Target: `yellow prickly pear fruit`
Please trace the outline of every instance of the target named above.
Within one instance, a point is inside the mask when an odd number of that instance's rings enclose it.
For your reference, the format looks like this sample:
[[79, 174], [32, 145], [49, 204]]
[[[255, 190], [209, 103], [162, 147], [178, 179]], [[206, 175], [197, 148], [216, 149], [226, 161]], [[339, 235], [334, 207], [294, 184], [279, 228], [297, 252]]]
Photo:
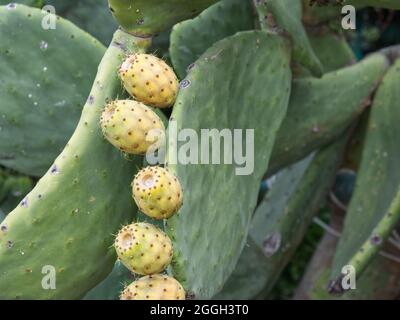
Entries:
[[122, 65], [119, 71], [120, 77], [123, 82], [125, 88], [130, 95], [139, 101], [151, 106], [162, 108], [168, 107], [174, 104], [179, 88], [179, 82], [173, 70], [162, 60], [152, 55], [146, 54], [135, 54], [128, 57]]
[[122, 151], [127, 153], [141, 155], [146, 153], [150, 146], [155, 150], [162, 141], [161, 137], [165, 132], [165, 128], [162, 121], [155, 112], [145, 105], [136, 101], [128, 100], [117, 100], [108, 104], [105, 108], [101, 116], [101, 128], [106, 139], [113, 145]]
[[172, 243], [168, 236], [162, 231], [151, 224], [145, 223], [135, 223], [124, 227], [120, 230], [116, 237], [114, 245], [118, 256], [121, 262], [132, 272], [142, 275], [149, 275], [161, 272], [170, 264], [173, 253]]
[[145, 214], [152, 218], [159, 220], [169, 218], [179, 210], [183, 202], [183, 194], [181, 185], [177, 178], [165, 168], [159, 167], [146, 167], [138, 172], [133, 181], [132, 184], [133, 197], [139, 209]]
[[175, 279], [165, 275], [159, 275], [146, 276], [139, 279], [128, 286], [124, 290], [121, 294], [120, 299], [123, 300], [185, 300], [185, 292], [183, 288], [179, 282]]

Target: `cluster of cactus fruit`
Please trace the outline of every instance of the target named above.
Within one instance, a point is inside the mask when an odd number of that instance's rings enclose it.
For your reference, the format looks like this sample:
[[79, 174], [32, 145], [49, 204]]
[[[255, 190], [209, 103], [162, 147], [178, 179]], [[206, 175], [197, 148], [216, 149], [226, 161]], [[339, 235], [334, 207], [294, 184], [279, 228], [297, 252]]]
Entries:
[[[322, 207], [333, 207], [330, 231], [341, 230], [340, 240], [324, 237], [296, 293], [297, 297], [326, 298], [325, 293], [341, 293], [343, 297], [375, 298], [376, 287], [396, 287], [399, 295], [400, 272], [381, 259], [393, 256], [392, 242], [400, 239], [395, 231], [400, 216], [399, 125], [400, 48], [395, 46], [373, 53], [358, 62], [340, 28], [341, 6], [351, 5], [358, 9], [370, 6], [400, 10], [399, 0], [368, 0], [320, 1], [320, 7], [310, 0], [108, 0], [100, 1], [22, 0], [12, 4], [0, 0], [0, 165], [9, 169], [0, 171], [0, 299], [73, 299], [107, 297], [124, 300], [245, 299], [269, 297], [273, 287], [301, 244], [310, 225]], [[253, 171], [247, 175], [235, 146], [230, 160], [223, 164], [195, 163], [194, 153], [183, 138], [166, 144], [164, 140], [175, 128], [179, 133], [191, 132], [202, 138], [204, 129], [218, 130], [225, 143], [230, 139], [221, 134], [225, 128], [235, 133], [253, 131], [253, 142], [244, 138], [238, 149], [243, 153], [252, 151]], [[57, 29], [43, 30], [43, 5], [52, 5], [61, 14], [96, 34], [103, 43], [110, 41], [108, 48], [67, 20], [56, 19]], [[352, 295], [341, 286], [343, 265], [354, 265], [361, 290]], [[338, 172], [353, 173], [352, 192], [337, 190]], [[57, 285], [51, 289], [43, 287], [44, 266], [53, 268]], [[104, 33], [87, 13], [96, 10], [108, 19]], [[276, 180], [266, 194], [259, 198], [260, 182], [272, 176]], [[152, 154], [162, 155], [157, 165], [142, 158]], [[204, 147], [198, 155], [202, 159], [215, 154]], [[174, 158], [183, 152], [187, 163], [178, 161]], [[28, 80], [24, 82], [16, 70], [21, 71]], [[167, 37], [168, 49], [160, 43]], [[70, 56], [79, 56], [79, 65]], [[31, 31], [28, 42], [25, 29]], [[323, 268], [314, 272], [322, 261]]]
[[[150, 134], [156, 130], [165, 130], [162, 120], [150, 107], [163, 108], [171, 106], [175, 101], [179, 87], [178, 80], [173, 70], [162, 60], [150, 54], [137, 53], [126, 58], [119, 70], [119, 74], [125, 89], [136, 100], [116, 100], [108, 103], [101, 115], [101, 128], [106, 139], [114, 146], [123, 152], [135, 155], [145, 155], [150, 149], [157, 151], [157, 136]], [[121, 300], [140, 300], [144, 299], [157, 300], [180, 300], [185, 299], [185, 292], [182, 286], [174, 279], [166, 275], [160, 275], [171, 262], [173, 254], [173, 247], [170, 238], [161, 230], [151, 224], [142, 222], [126, 225], [117, 234], [114, 245], [119, 259], [131, 272], [140, 275], [147, 275], [127, 286], [121, 294]], [[157, 220], [168, 219], [178, 211], [182, 204], [183, 198], [182, 188], [177, 178], [164, 167], [148, 167], [141, 170], [136, 174], [132, 183], [132, 189], [133, 199], [142, 213]]]

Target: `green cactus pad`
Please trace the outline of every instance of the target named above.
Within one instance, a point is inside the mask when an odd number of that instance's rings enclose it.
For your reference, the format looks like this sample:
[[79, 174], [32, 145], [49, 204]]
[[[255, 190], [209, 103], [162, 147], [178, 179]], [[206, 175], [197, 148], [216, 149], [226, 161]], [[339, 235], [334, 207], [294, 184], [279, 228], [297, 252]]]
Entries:
[[[360, 167], [357, 178], [354, 194], [348, 208], [342, 236], [336, 250], [331, 276], [331, 279], [337, 279], [340, 275], [343, 265], [353, 264], [356, 270], [359, 276], [367, 264], [379, 250], [384, 241], [388, 236], [396, 221], [395, 216], [399, 214], [397, 206], [400, 195], [398, 191], [400, 183], [400, 173], [398, 169], [399, 157], [399, 127], [396, 123], [400, 115], [398, 104], [400, 97], [400, 59], [390, 70], [384, 78], [376, 94], [371, 110]], [[353, 231], [357, 228], [357, 232]]]
[[[309, 39], [312, 47], [322, 64], [324, 68], [324, 72], [327, 73], [349, 66], [353, 64], [357, 61], [355, 56], [351, 48], [346, 39], [342, 34], [338, 34], [333, 32], [327, 32], [320, 34], [309, 34]], [[336, 50], [332, 50], [333, 47]]]
[[251, 1], [235, 0], [224, 0], [215, 4], [203, 11], [200, 15], [193, 19], [182, 22], [174, 26], [171, 34], [170, 45], [170, 56], [175, 70], [180, 78], [185, 77], [188, 67], [194, 62], [211, 46], [216, 42], [228, 36], [230, 36], [240, 31], [250, 30], [254, 28], [254, 17]]
[[114, 266], [112, 271], [105, 280], [104, 280], [91, 290], [85, 295], [84, 300], [119, 300], [120, 294], [125, 287], [135, 280], [135, 276], [119, 261], [117, 261]]
[[203, 10], [217, 1], [217, 0], [136, 0], [109, 0], [109, 7], [115, 18], [123, 29], [137, 36], [151, 36], [168, 29], [178, 22], [192, 17], [198, 14]]
[[[0, 240], [0, 288], [7, 288], [0, 291], [0, 298], [7, 299], [23, 298], [28, 299], [75, 299], [80, 298], [108, 275], [113, 267], [116, 256], [113, 246], [114, 235], [122, 225], [131, 222], [136, 211], [130, 196], [130, 181], [142, 162], [142, 158], [133, 158], [129, 161], [103, 138], [99, 122], [101, 112], [107, 101], [114, 99], [122, 90], [117, 71], [125, 56], [136, 51], [141, 51], [150, 44], [147, 40], [135, 38], [121, 31], [117, 31], [112, 42], [101, 63], [89, 97], [83, 111], [78, 127], [65, 148], [45, 175], [14, 211], [10, 213], [1, 225]], [[51, 281], [45, 278], [45, 290], [42, 281], [47, 269], [49, 278], [55, 273], [56, 289], [48, 289]]]
[[[38, 176], [44, 174], [70, 137], [78, 122], [82, 107], [90, 90], [90, 83], [94, 79], [98, 64], [104, 52], [104, 47], [96, 40], [69, 22], [59, 18], [56, 22], [56, 30], [44, 30], [41, 25], [44, 14], [39, 10], [17, 4], [11, 9], [6, 6], [0, 7], [0, 115], [1, 138], [0, 143], [0, 164], [29, 175]], [[72, 57], [79, 55], [79, 63]], [[29, 38], [25, 35], [29, 29]]]
[[[357, 62], [355, 55], [343, 34], [328, 29], [328, 30], [309, 31], [308, 35], [310, 43], [316, 55], [323, 65], [324, 73], [328, 73], [351, 65]], [[312, 77], [312, 73], [297, 63], [292, 66], [293, 72], [293, 77], [298, 79], [301, 78]], [[331, 49], [335, 46], [335, 50]]]
[[274, 19], [278, 27], [282, 28], [284, 30], [290, 35], [293, 42], [293, 56], [294, 60], [310, 70], [313, 75], [320, 76], [323, 74], [323, 68], [310, 43], [301, 19], [301, 15], [296, 14], [299, 10], [293, 10], [292, 7], [301, 7], [301, 0], [270, 0], [267, 2], [265, 1], [268, 11], [272, 13]]
[[[180, 281], [190, 295], [196, 298], [210, 298], [220, 290], [237, 262], [244, 245], [251, 216], [256, 204], [260, 180], [267, 165], [276, 132], [285, 114], [289, 96], [291, 75], [289, 66], [290, 54], [286, 41], [278, 36], [259, 31], [238, 33], [217, 43], [211, 48], [197, 61], [186, 79], [182, 81], [180, 91], [171, 118], [177, 121], [177, 129], [189, 128], [195, 130], [199, 137], [201, 129], [254, 129], [254, 171], [247, 175], [236, 175], [236, 165], [226, 164], [212, 164], [186, 165], [173, 163], [176, 151], [181, 152], [182, 142], [175, 143], [173, 138], [167, 154], [168, 167], [178, 178], [182, 185], [185, 203], [177, 215], [168, 220], [166, 229], [173, 242], [175, 251], [172, 267], [174, 276]], [[250, 145], [242, 142], [244, 148]], [[206, 186], [207, 192], [203, 191]]]
[[343, 133], [349, 126], [365, 109], [368, 105], [370, 96], [389, 65], [384, 55], [377, 54], [367, 58], [355, 65], [329, 73], [319, 79], [311, 78], [294, 80], [292, 87], [292, 91], [287, 115], [278, 132], [268, 170], [269, 175], [275, 173], [280, 169], [305, 157], [311, 152], [332, 141]]
[[[242, 252], [239, 260], [233, 272], [225, 284], [223, 288], [213, 299], [219, 299], [228, 300], [232, 299], [245, 300], [254, 298], [264, 289], [267, 279], [268, 261], [262, 247], [253, 239], [253, 235], [249, 233], [246, 244]], [[270, 211], [281, 212], [283, 206], [287, 203], [303, 176], [313, 157], [313, 154], [307, 158], [280, 172], [272, 186], [272, 190], [268, 192], [254, 213], [250, 228], [254, 231], [262, 233], [262, 236], [265, 236], [263, 228], [268, 225], [257, 226], [253, 223], [257, 216], [265, 216], [266, 208], [260, 209], [264, 206], [265, 208], [270, 202], [274, 202], [275, 208], [268, 208], [268, 214]], [[284, 191], [280, 193], [276, 191], [282, 189], [283, 187]], [[270, 196], [273, 192], [273, 198]]]
[[[236, 299], [251, 299], [262, 293], [266, 295], [271, 289], [300, 244], [308, 227], [324, 202], [335, 177], [337, 166], [340, 160], [347, 139], [343, 137], [336, 142], [320, 151], [313, 157], [311, 156], [278, 174], [276, 182], [272, 185], [272, 189], [266, 196], [255, 212], [249, 231], [249, 242], [255, 244], [251, 247], [245, 247], [236, 269], [228, 281], [225, 287], [218, 297]], [[240, 282], [237, 282], [236, 273], [241, 270], [253, 268], [259, 263], [262, 267], [256, 281], [250, 280], [255, 277], [254, 273], [240, 276]], [[264, 257], [261, 261], [247, 259], [248, 250], [261, 251]], [[243, 296], [246, 291], [252, 293], [252, 296]], [[243, 290], [244, 286], [248, 290]], [[245, 281], [246, 277], [249, 281]]]

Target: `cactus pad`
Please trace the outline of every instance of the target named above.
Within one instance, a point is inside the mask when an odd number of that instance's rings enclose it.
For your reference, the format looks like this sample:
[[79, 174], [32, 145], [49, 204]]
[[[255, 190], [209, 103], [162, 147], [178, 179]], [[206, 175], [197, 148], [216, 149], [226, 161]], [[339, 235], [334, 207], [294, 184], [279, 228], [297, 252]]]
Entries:
[[222, 0], [203, 11], [200, 15], [190, 20], [184, 21], [175, 25], [172, 30], [170, 42], [170, 54], [173, 65], [179, 77], [185, 77], [188, 67], [193, 63], [211, 46], [216, 42], [228, 36], [235, 34], [236, 32], [250, 30], [254, 28], [254, 17], [251, 1], [235, 0]]
[[370, 103], [370, 96], [388, 67], [388, 62], [383, 55], [376, 54], [352, 66], [328, 73], [319, 79], [312, 78], [298, 79], [293, 82], [291, 98], [286, 117], [279, 130], [268, 170], [269, 174], [275, 173], [280, 169], [303, 158], [313, 151], [331, 142], [341, 135], [364, 110]]
[[[276, 132], [285, 114], [289, 96], [291, 75], [289, 67], [290, 54], [285, 39], [259, 31], [238, 33], [217, 43], [203, 54], [183, 81], [171, 118], [176, 121], [177, 129], [193, 129], [200, 138], [202, 129], [209, 128], [235, 130], [243, 130], [242, 139], [239, 144], [244, 149], [254, 146], [254, 170], [247, 173], [231, 163], [219, 164], [184, 165], [174, 159], [183, 145], [182, 141], [176, 142], [172, 136], [167, 154], [168, 168], [177, 176], [182, 185], [184, 194], [184, 204], [178, 214], [167, 221], [167, 231], [173, 241], [175, 254], [172, 265], [173, 273], [191, 295], [200, 299], [209, 298], [219, 291], [236, 264], [245, 243], [249, 222], [257, 200], [257, 193], [262, 175], [266, 169]], [[254, 141], [245, 142], [246, 129], [254, 129]], [[227, 144], [224, 149], [232, 149], [232, 145]]]
[[[68, 140], [78, 122], [82, 107], [90, 90], [90, 83], [94, 78], [97, 67], [104, 52], [104, 47], [96, 40], [66, 20], [57, 19], [56, 30], [46, 30], [42, 28], [41, 23], [44, 16], [41, 10], [15, 4], [14, 8], [0, 7], [0, 42], [2, 48], [0, 52], [0, 112], [2, 116], [0, 120], [1, 135], [0, 144], [0, 164], [30, 175], [37, 176], [43, 175]], [[80, 55], [80, 64], [70, 58], [75, 55]], [[29, 37], [25, 36], [29, 29]]]
[[[323, 73], [323, 67], [315, 53], [310, 43], [301, 19], [301, 15], [298, 14], [299, 10], [301, 12], [301, 0], [270, 0], [263, 3], [267, 6], [269, 12], [273, 15], [274, 20], [278, 27], [281, 28], [290, 35], [293, 43], [293, 59], [311, 71], [312, 74], [316, 76], [321, 76]], [[298, 8], [293, 10], [293, 7]]]
[[[268, 192], [254, 214], [249, 231], [249, 241], [252, 245], [244, 249], [235, 270], [229, 279], [224, 290], [216, 297], [227, 299], [252, 299], [262, 294], [266, 296], [273, 287], [281, 273], [295, 253], [303, 238], [308, 227], [324, 202], [334, 179], [337, 167], [342, 155], [347, 138], [342, 136], [339, 140], [293, 166], [286, 169], [277, 175], [277, 181], [272, 185], [272, 189]], [[257, 257], [261, 252], [262, 258], [257, 260], [247, 259], [251, 257]], [[252, 272], [244, 273], [243, 270], [250, 270], [255, 269], [257, 273]], [[261, 265], [259, 269], [254, 268], [257, 264]]]
[[[23, 298], [28, 299], [72, 299], [81, 298], [84, 294], [107, 276], [114, 264], [116, 255], [112, 245], [114, 239], [113, 234], [123, 225], [132, 220], [135, 209], [130, 198], [129, 181], [143, 161], [139, 158], [134, 158], [129, 162], [103, 138], [99, 122], [100, 114], [107, 100], [114, 99], [122, 90], [117, 71], [125, 56], [139, 50], [148, 45], [148, 41], [134, 38], [118, 30], [100, 65], [92, 90], [85, 106], [77, 129], [61, 154], [35, 187], [1, 224], [5, 231], [0, 232], [0, 288], [8, 288], [0, 291], [0, 298], [7, 299]], [[56, 287], [52, 291], [43, 285], [43, 270], [49, 272], [48, 277], [56, 281]]]

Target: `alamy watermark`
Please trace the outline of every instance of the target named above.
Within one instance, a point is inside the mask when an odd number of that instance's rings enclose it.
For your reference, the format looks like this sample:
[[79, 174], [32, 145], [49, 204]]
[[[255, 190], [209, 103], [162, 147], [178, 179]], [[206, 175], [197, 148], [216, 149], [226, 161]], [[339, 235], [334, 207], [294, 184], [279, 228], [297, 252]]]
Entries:
[[146, 138], [147, 141], [155, 141], [146, 154], [146, 161], [151, 165], [164, 163], [165, 156], [168, 155], [168, 165], [174, 165], [178, 164], [185, 165], [231, 165], [235, 166], [235, 175], [251, 175], [254, 171], [254, 146], [255, 136], [254, 129], [202, 129], [196, 130], [189, 128], [185, 128], [178, 130], [178, 124], [176, 120], [169, 120], [167, 135], [164, 131], [157, 129], [150, 130]]

